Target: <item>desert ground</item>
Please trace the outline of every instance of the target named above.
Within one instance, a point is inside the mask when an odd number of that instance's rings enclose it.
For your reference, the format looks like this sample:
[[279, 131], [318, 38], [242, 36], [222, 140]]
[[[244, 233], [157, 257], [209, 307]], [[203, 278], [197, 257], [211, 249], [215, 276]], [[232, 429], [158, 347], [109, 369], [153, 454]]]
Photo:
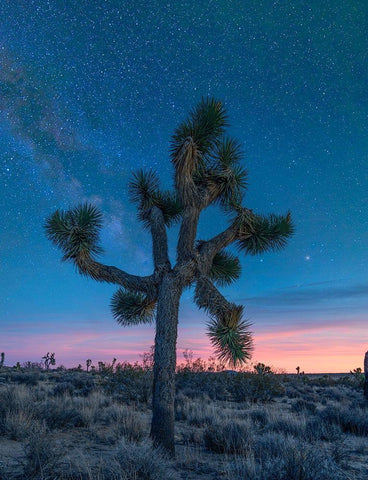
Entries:
[[0, 480], [40, 479], [91, 480], [163, 480], [167, 479], [234, 480], [366, 480], [368, 476], [368, 403], [363, 396], [361, 374], [321, 375], [292, 375], [258, 372], [209, 372], [199, 363], [178, 371], [176, 382], [176, 459], [170, 459], [161, 451], [152, 448], [149, 438], [152, 371], [150, 367], [135, 364], [99, 365], [98, 369], [87, 372], [81, 369], [45, 369], [32, 365], [2, 368], [0, 372]]

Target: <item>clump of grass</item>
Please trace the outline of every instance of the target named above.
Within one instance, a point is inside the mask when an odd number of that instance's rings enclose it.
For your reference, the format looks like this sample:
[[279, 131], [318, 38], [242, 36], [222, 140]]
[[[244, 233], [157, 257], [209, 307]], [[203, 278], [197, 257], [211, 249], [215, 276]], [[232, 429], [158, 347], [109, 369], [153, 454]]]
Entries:
[[308, 413], [313, 414], [315, 413], [317, 408], [315, 403], [301, 399], [298, 399], [293, 403], [291, 407], [291, 411], [297, 413]]
[[81, 402], [76, 398], [63, 397], [57, 400], [51, 399], [41, 402], [38, 406], [38, 417], [40, 421], [45, 421], [47, 426], [51, 429], [60, 429], [74, 427], [83, 427], [87, 426], [88, 422], [86, 415], [84, 415]]
[[218, 453], [234, 454], [239, 453], [244, 454], [249, 451], [253, 439], [252, 428], [252, 424], [249, 422], [238, 422], [226, 421], [222, 423], [217, 423], [206, 428], [203, 435], [204, 443], [207, 450]]
[[18, 411], [14, 412], [8, 412], [4, 418], [2, 426], [2, 430], [5, 436], [12, 440], [23, 440], [28, 434], [31, 428], [33, 427], [34, 419], [33, 415], [26, 412]]
[[267, 450], [263, 458], [257, 458], [250, 456], [247, 458], [237, 458], [228, 464], [227, 476], [229, 480], [319, 480], [346, 480], [346, 474], [333, 459], [328, 451], [323, 450], [319, 447], [313, 447], [299, 441], [290, 439], [284, 443], [284, 447], [277, 455], [269, 456]]
[[305, 431], [304, 433], [305, 439], [311, 442], [321, 440], [325, 441], [332, 442], [336, 441], [340, 439], [342, 435], [342, 430], [340, 425], [336, 423], [323, 422], [318, 416], [314, 416], [306, 419]]
[[264, 427], [268, 424], [269, 420], [269, 415], [267, 411], [264, 407], [259, 407], [255, 409], [254, 409], [249, 412], [249, 416], [255, 425], [259, 427]]
[[116, 436], [118, 438], [122, 436], [130, 442], [138, 442], [142, 440], [146, 435], [147, 431], [147, 427], [138, 414], [127, 408], [123, 408], [120, 420], [115, 424], [114, 429], [114, 433]]
[[320, 419], [325, 422], [331, 424], [339, 425], [344, 433], [351, 433], [357, 435], [368, 435], [368, 419], [366, 411], [360, 408], [352, 407], [349, 408], [345, 407], [337, 407], [333, 407], [327, 408], [320, 413]]
[[118, 446], [109, 464], [105, 464], [103, 468], [103, 474], [102, 478], [124, 480], [179, 480], [178, 476], [172, 467], [172, 463], [159, 449], [153, 449], [150, 443], [146, 442], [140, 445], [127, 443], [123, 440]]
[[269, 422], [267, 426], [267, 430], [285, 434], [286, 435], [291, 435], [297, 437], [303, 436], [305, 429], [305, 417], [297, 416], [299, 417], [291, 416], [280, 418]]
[[35, 424], [33, 431], [29, 435], [27, 440], [24, 444], [24, 449], [25, 455], [23, 465], [23, 478], [30, 479], [47, 479], [56, 478], [55, 473], [61, 465], [61, 462], [64, 456], [62, 445], [51, 437], [45, 426], [46, 425]]

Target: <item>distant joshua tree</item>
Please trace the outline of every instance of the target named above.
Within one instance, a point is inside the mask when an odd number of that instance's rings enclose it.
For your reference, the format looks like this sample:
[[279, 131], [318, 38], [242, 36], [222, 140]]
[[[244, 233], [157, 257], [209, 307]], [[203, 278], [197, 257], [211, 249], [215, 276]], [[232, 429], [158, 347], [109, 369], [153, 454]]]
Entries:
[[273, 373], [271, 367], [259, 362], [253, 367], [255, 371], [258, 375], [266, 375], [271, 374]]
[[0, 357], [0, 370], [1, 370], [4, 364], [5, 358], [5, 353], [3, 352], [1, 352]]
[[298, 366], [296, 367], [297, 375], [301, 374], [300, 373], [300, 367]]
[[56, 362], [55, 357], [55, 353], [46, 352], [48, 353], [41, 358], [44, 360], [44, 366], [46, 370], [49, 370], [51, 364], [52, 365], [54, 366]]
[[[72, 262], [80, 273], [101, 282], [107, 282], [121, 286], [112, 297], [111, 306], [114, 317], [123, 326], [156, 321], [154, 359], [153, 408], [151, 436], [155, 444], [174, 454], [174, 411], [176, 348], [179, 304], [183, 290], [195, 284], [194, 303], [209, 314], [208, 334], [219, 358], [234, 365], [248, 361], [251, 355], [252, 337], [248, 323], [242, 319], [243, 307], [227, 300], [216, 287], [230, 284], [240, 277], [241, 270], [239, 258], [225, 248], [235, 244], [243, 253], [253, 255], [283, 248], [293, 231], [291, 215], [260, 215], [243, 206], [243, 196], [247, 183], [247, 173], [241, 164], [242, 154], [239, 143], [224, 134], [227, 123], [224, 107], [219, 101], [210, 98], [203, 100], [176, 129], [171, 141], [171, 161], [173, 165], [175, 185], [173, 191], [162, 191], [159, 187], [159, 179], [153, 171], [137, 170], [130, 183], [130, 198], [138, 206], [138, 217], [152, 237], [154, 273], [144, 277], [130, 274], [114, 266], [107, 266], [97, 261], [97, 256], [103, 252], [99, 244], [99, 235], [102, 224], [102, 215], [94, 205], [84, 204], [67, 211], [57, 210], [46, 222], [47, 237], [63, 251], [63, 260]], [[200, 214], [211, 205], [217, 205], [229, 216], [229, 227], [209, 240], [196, 239]], [[170, 260], [168, 252], [167, 228], [180, 221], [175, 263]]]
[[87, 359], [86, 362], [86, 371], [88, 372], [90, 367], [92, 363], [92, 360], [91, 359]]

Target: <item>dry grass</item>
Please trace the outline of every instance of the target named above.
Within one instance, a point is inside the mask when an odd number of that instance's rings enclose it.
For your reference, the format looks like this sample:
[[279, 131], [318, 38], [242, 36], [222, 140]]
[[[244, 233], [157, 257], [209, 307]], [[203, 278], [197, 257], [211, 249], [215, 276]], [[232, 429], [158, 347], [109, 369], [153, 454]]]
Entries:
[[0, 480], [47, 480], [51, 479], [72, 480], [172, 480], [181, 478], [211, 480], [222, 478], [226, 480], [287, 480], [297, 478], [301, 480], [362, 480], [368, 478], [368, 407], [361, 392], [353, 382], [329, 377], [304, 378], [281, 376], [263, 380], [260, 376], [196, 373], [187, 372], [178, 378], [178, 392], [176, 402], [176, 437], [177, 459], [173, 463], [161, 452], [152, 449], [148, 437], [151, 413], [147, 393], [151, 376], [139, 370], [137, 384], [134, 383], [134, 371], [129, 369], [129, 379], [123, 379], [124, 391], [119, 383], [124, 372], [120, 371], [118, 377], [72, 372], [14, 372], [9, 369], [2, 377], [0, 384]]

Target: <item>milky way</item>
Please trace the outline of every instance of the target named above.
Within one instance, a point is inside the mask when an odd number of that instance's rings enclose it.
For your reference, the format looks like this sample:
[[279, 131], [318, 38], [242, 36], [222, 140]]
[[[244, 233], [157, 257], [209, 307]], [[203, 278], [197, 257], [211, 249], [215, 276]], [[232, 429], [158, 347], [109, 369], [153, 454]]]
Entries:
[[[157, 169], [166, 188], [173, 184], [168, 145], [175, 126], [203, 96], [211, 95], [222, 100], [228, 111], [231, 133], [242, 143], [249, 180], [246, 205], [260, 213], [292, 211], [297, 232], [283, 252], [242, 259], [243, 273], [238, 283], [223, 290], [229, 299], [245, 304], [247, 316], [254, 325], [257, 359], [291, 369], [294, 361], [314, 370], [317, 357], [331, 370], [328, 357], [341, 360], [338, 368], [352, 369], [367, 348], [368, 264], [367, 86], [368, 8], [365, 1], [286, 2], [246, 1], [95, 1], [40, 1], [2, 2], [0, 37], [0, 195], [1, 209], [0, 350], [6, 352], [9, 363], [20, 360], [38, 360], [47, 351], [55, 351], [61, 363], [72, 364], [88, 357], [107, 360], [113, 356], [133, 360], [153, 343], [153, 328], [122, 329], [114, 324], [108, 305], [114, 288], [79, 277], [70, 265], [60, 263], [60, 255], [45, 238], [43, 226], [46, 217], [55, 210], [88, 200], [103, 209], [105, 221], [102, 241], [106, 253], [104, 261], [136, 274], [149, 274], [152, 269], [150, 240], [136, 219], [134, 208], [127, 200], [127, 184], [132, 171], [141, 167]], [[212, 352], [204, 333], [206, 318], [193, 307], [191, 290], [183, 295], [180, 324], [179, 349], [189, 348], [204, 357]], [[198, 235], [205, 239], [226, 227], [227, 221], [215, 209], [203, 215]], [[169, 237], [174, 254], [175, 229]]]

